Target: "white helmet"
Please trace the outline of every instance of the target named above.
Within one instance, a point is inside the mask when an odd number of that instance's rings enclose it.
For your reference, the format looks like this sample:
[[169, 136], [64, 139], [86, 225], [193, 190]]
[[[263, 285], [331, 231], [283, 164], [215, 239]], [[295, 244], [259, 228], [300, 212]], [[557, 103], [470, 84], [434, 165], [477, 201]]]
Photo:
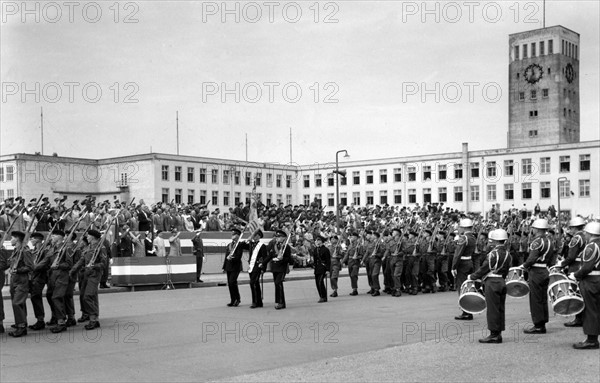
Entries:
[[459, 223], [459, 226], [465, 228], [473, 227], [473, 222], [471, 219], [465, 218], [466, 219], [461, 219]]
[[532, 227], [534, 228], [546, 230], [549, 228], [548, 221], [545, 219], [537, 219], [533, 222]]
[[495, 229], [489, 233], [489, 239], [497, 241], [501, 241], [509, 239], [508, 238], [508, 233], [503, 229]]
[[585, 226], [585, 222], [583, 218], [579, 216], [574, 217], [576, 218], [571, 219], [569, 223], [569, 227]]
[[585, 226], [584, 231], [590, 234], [595, 235], [600, 235], [600, 222], [593, 221], [595, 222], [590, 222]]

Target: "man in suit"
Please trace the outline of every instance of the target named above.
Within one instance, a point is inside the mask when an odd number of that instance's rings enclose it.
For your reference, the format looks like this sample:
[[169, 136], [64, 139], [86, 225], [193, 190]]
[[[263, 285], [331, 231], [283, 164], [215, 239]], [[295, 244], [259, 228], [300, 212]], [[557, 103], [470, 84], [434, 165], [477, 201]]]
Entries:
[[331, 256], [328, 248], [324, 246], [325, 239], [322, 235], [318, 235], [315, 240], [315, 247], [312, 252], [311, 262], [314, 268], [315, 281], [320, 298], [318, 302], [320, 303], [327, 302], [327, 290], [324, 282], [327, 274], [331, 267]]
[[239, 274], [242, 270], [242, 265], [241, 258], [242, 260], [243, 249], [238, 243], [242, 232], [238, 229], [234, 228], [232, 231], [232, 242], [228, 244], [222, 270], [227, 273], [227, 280], [230, 296], [230, 303], [227, 304], [228, 307], [235, 307], [239, 306], [241, 299], [237, 281]]
[[249, 251], [249, 266], [248, 271], [250, 279], [250, 286], [252, 297], [252, 303], [250, 307], [251, 309], [263, 307], [262, 294], [260, 283], [260, 278], [262, 274], [262, 270], [260, 266], [265, 258], [267, 257], [267, 246], [266, 246], [260, 242], [264, 235], [261, 229], [257, 229], [253, 234], [250, 240], [240, 244], [244, 249]]
[[197, 229], [194, 238], [192, 239], [193, 249], [193, 253], [196, 257], [196, 281], [202, 283], [201, 276], [204, 257], [204, 253], [203, 242], [201, 237], [202, 229]]
[[286, 308], [283, 280], [288, 270], [288, 264], [292, 262], [291, 251], [290, 246], [286, 243], [288, 235], [282, 230], [277, 230], [275, 235], [275, 241], [271, 242], [268, 249], [266, 258], [261, 265], [262, 269], [266, 270], [267, 263], [271, 262], [271, 269], [275, 286], [275, 298], [276, 304], [275, 309], [279, 310]]

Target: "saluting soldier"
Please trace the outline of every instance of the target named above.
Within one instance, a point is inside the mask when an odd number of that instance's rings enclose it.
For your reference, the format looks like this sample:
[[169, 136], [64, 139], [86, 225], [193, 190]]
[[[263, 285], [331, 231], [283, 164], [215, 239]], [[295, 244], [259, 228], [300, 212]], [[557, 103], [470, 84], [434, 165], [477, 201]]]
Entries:
[[389, 241], [384, 258], [389, 259], [389, 263], [393, 274], [393, 297], [399, 297], [402, 295], [402, 282], [401, 277], [402, 277], [404, 257], [402, 251], [402, 237], [400, 228], [396, 227], [392, 229], [392, 239]]
[[56, 326], [50, 330], [54, 333], [59, 333], [66, 330], [66, 298], [69, 281], [69, 271], [73, 265], [73, 256], [74, 248], [73, 244], [65, 240], [65, 232], [59, 229], [56, 229], [51, 233], [53, 246], [51, 256], [47, 258], [50, 265], [49, 281], [47, 295], [50, 294], [52, 300], [53, 316], [57, 321]]
[[21, 231], [11, 231], [11, 244], [14, 248], [10, 262], [11, 281], [10, 292], [11, 297], [16, 329], [8, 334], [9, 336], [16, 337], [27, 335], [27, 315], [26, 302], [29, 291], [29, 274], [32, 270], [33, 266], [32, 254], [26, 243], [24, 243], [25, 234]]
[[84, 267], [83, 281], [81, 285], [81, 290], [80, 294], [84, 295], [83, 301], [85, 308], [84, 312], [89, 316], [89, 322], [85, 327], [86, 331], [101, 327], [98, 320], [99, 314], [99, 309], [98, 290], [104, 267], [104, 263], [108, 261], [106, 247], [100, 241], [102, 234], [98, 231], [94, 229], [89, 229], [87, 236], [87, 240], [89, 244], [84, 250], [80, 258], [70, 271], [71, 276], [77, 273], [80, 268]]
[[587, 244], [583, 252], [581, 268], [570, 277], [579, 280], [579, 285], [585, 306], [582, 316], [583, 324], [583, 331], [587, 336], [587, 340], [572, 345], [576, 349], [599, 349], [598, 337], [600, 334], [600, 222], [589, 222], [584, 229], [584, 233]]
[[333, 291], [330, 297], [337, 297], [338, 283], [339, 273], [343, 266], [342, 260], [344, 257], [344, 250], [341, 245], [341, 242], [336, 234], [330, 237], [330, 245], [331, 263], [330, 276], [331, 286]]
[[532, 225], [534, 238], [529, 248], [529, 253], [528, 257], [521, 267], [529, 272], [529, 277], [528, 283], [530, 290], [529, 298], [530, 308], [533, 325], [532, 327], [524, 329], [524, 333], [529, 334], [546, 334], [546, 329], [545, 324], [549, 321], [547, 290], [549, 282], [549, 272], [547, 267], [551, 264], [553, 252], [551, 241], [546, 237], [546, 231], [548, 228], [548, 221], [545, 219], [536, 219]]
[[32, 254], [34, 261], [30, 284], [30, 298], [33, 308], [35, 316], [37, 320], [35, 324], [29, 326], [29, 329], [36, 330], [40, 330], [45, 328], [45, 311], [43, 301], [43, 290], [48, 282], [49, 263], [44, 261], [49, 252], [49, 248], [43, 249], [44, 235], [38, 232], [31, 233], [31, 241], [34, 247]]
[[[476, 245], [476, 239], [472, 231], [473, 225], [473, 220], [466, 218], [459, 221], [459, 233], [451, 269], [455, 281], [455, 285], [460, 297], [462, 283], [467, 279], [467, 275], [473, 272], [473, 264], [472, 257], [475, 251]], [[473, 315], [463, 311], [461, 315], [454, 318], [457, 320], [473, 320]]]
[[343, 264], [348, 264], [348, 272], [350, 277], [352, 292], [348, 295], [354, 296], [358, 295], [357, 288], [358, 290], [358, 278], [360, 263], [362, 257], [363, 251], [358, 241], [359, 235], [357, 232], [352, 232], [350, 235], [350, 243], [343, 261]]
[[508, 238], [507, 232], [502, 229], [497, 229], [490, 232], [489, 237], [493, 248], [484, 259], [482, 264], [478, 270], [468, 276], [468, 279], [473, 280], [483, 279], [485, 297], [487, 309], [486, 315], [487, 319], [487, 325], [490, 332], [489, 336], [478, 341], [481, 343], [502, 343], [502, 339], [501, 332], [505, 330], [505, 302], [507, 293], [505, 279], [511, 265], [511, 257], [505, 247], [505, 243]]
[[[580, 217], [574, 217], [569, 223], [569, 230], [573, 236], [572, 237], [568, 245], [568, 253], [566, 257], [560, 264], [560, 268], [568, 268], [567, 273], [575, 273], [581, 268], [581, 255], [586, 245], [585, 235], [583, 229], [585, 225], [585, 221]], [[576, 315], [572, 321], [564, 323], [564, 326], [569, 327], [579, 327], [583, 326], [582, 319], [583, 314], [581, 313]]]
[[275, 236], [275, 241], [272, 241], [269, 245], [266, 257], [261, 264], [261, 269], [266, 270], [267, 263], [271, 262], [271, 270], [273, 275], [273, 279], [275, 287], [275, 300], [276, 304], [275, 309], [279, 310], [286, 308], [285, 296], [283, 283], [285, 275], [288, 271], [288, 264], [292, 262], [291, 250], [290, 246], [286, 243], [288, 235], [282, 230], [277, 230]]
[[242, 263], [241, 261], [243, 252], [243, 248], [238, 245], [241, 234], [241, 230], [234, 228], [231, 233], [232, 237], [232, 242], [229, 243], [227, 247], [222, 269], [227, 273], [227, 280], [230, 296], [230, 303], [227, 304], [228, 307], [235, 307], [239, 306], [241, 299], [237, 281], [239, 274], [242, 270]]
[[260, 307], [263, 307], [262, 294], [260, 283], [260, 278], [263, 272], [263, 271], [259, 266], [267, 256], [267, 246], [260, 242], [264, 235], [261, 229], [257, 229], [253, 234], [249, 241], [245, 241], [240, 244], [244, 249], [249, 251], [249, 266], [248, 271], [250, 279], [250, 286], [252, 298], [252, 303], [250, 307], [252, 309]]
[[318, 235], [315, 239], [315, 247], [312, 251], [312, 255], [311, 260], [313, 265], [316, 285], [320, 298], [318, 302], [320, 303], [327, 302], [327, 291], [325, 283], [326, 274], [328, 273], [331, 267], [331, 256], [328, 248], [324, 245], [325, 239], [322, 235]]

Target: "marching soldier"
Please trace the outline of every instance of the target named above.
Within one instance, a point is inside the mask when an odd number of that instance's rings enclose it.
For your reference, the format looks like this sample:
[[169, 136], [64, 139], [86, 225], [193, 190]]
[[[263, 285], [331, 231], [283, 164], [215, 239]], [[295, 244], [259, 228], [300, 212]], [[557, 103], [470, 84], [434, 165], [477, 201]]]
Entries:
[[519, 231], [516, 231], [510, 235], [509, 242], [507, 245], [507, 249], [509, 250], [511, 256], [513, 267], [517, 267], [523, 263], [523, 259], [520, 256], [520, 249], [521, 235]]
[[549, 272], [547, 266], [552, 262], [551, 258], [553, 254], [552, 243], [546, 236], [546, 232], [548, 228], [548, 221], [544, 219], [536, 219], [532, 225], [532, 229], [534, 238], [529, 248], [529, 253], [528, 258], [520, 267], [529, 271], [529, 278], [528, 282], [530, 290], [529, 300], [532, 319], [533, 323], [533, 327], [524, 329], [524, 333], [529, 334], [546, 334], [546, 329], [545, 325], [549, 320], [547, 290], [549, 282]]
[[[565, 259], [560, 264], [559, 268], [568, 268], [568, 273], [576, 273], [580, 268], [582, 260], [580, 256], [586, 246], [585, 233], [582, 231], [585, 225], [585, 221], [580, 217], [574, 217], [569, 224], [569, 230], [573, 236], [572, 237], [568, 245], [568, 253]], [[582, 313], [576, 315], [573, 321], [564, 323], [564, 326], [569, 327], [582, 327]]]
[[264, 237], [262, 230], [257, 229], [253, 234], [250, 240], [241, 243], [240, 246], [249, 251], [249, 266], [248, 271], [250, 279], [250, 286], [252, 298], [252, 303], [250, 307], [252, 309], [260, 307], [263, 307], [262, 294], [260, 283], [260, 278], [263, 271], [259, 266], [267, 256], [267, 247], [259, 241]]
[[472, 257], [473, 263], [473, 269], [478, 270], [486, 253], [486, 247], [488, 240], [488, 235], [485, 231], [481, 231], [478, 236], [476, 245], [476, 249]]
[[423, 233], [424, 234], [419, 248], [419, 252], [423, 258], [423, 263], [424, 267], [422, 275], [423, 275], [423, 293], [435, 293], [437, 290], [436, 285], [435, 268], [435, 264], [437, 256], [437, 252], [434, 243], [431, 242], [435, 240], [432, 236], [432, 231], [426, 228]]
[[290, 246], [286, 243], [288, 235], [282, 230], [277, 230], [275, 236], [275, 241], [270, 242], [266, 257], [261, 264], [261, 269], [266, 270], [267, 263], [271, 262], [271, 270], [273, 275], [273, 279], [275, 287], [275, 300], [276, 304], [275, 309], [279, 310], [286, 308], [283, 280], [288, 270], [288, 264], [292, 262], [291, 251]]
[[[436, 253], [435, 266], [435, 272], [434, 279], [436, 275], [439, 281], [440, 287], [439, 291], [444, 292], [448, 290], [448, 277], [447, 279], [448, 265], [447, 249], [446, 240], [446, 233], [443, 231], [439, 231], [437, 235], [438, 237], [436, 241], [435, 249]], [[435, 286], [435, 279], [434, 281], [434, 288]]]
[[600, 334], [600, 222], [589, 222], [584, 229], [584, 233], [587, 244], [583, 252], [581, 268], [570, 277], [579, 280], [579, 285], [585, 306], [582, 316], [583, 324], [583, 331], [587, 336], [587, 340], [572, 345], [576, 349], [599, 349], [598, 337]]
[[511, 265], [511, 258], [505, 247], [505, 243], [508, 238], [507, 232], [502, 229], [497, 229], [490, 232], [489, 237], [492, 244], [493, 248], [484, 259], [482, 264], [478, 270], [468, 276], [468, 280], [474, 280], [483, 279], [485, 297], [487, 309], [486, 315], [487, 319], [487, 325], [490, 332], [489, 336], [478, 341], [481, 343], [502, 343], [502, 339], [501, 332], [505, 330], [505, 304], [507, 291], [506, 288], [505, 279]]
[[390, 268], [393, 274], [393, 297], [399, 297], [402, 295], [402, 283], [401, 278], [403, 270], [403, 265], [404, 259], [402, 251], [402, 239], [401, 230], [397, 227], [392, 230], [392, 239], [389, 241], [384, 258], [389, 259]]
[[327, 302], [327, 290], [324, 282], [326, 277], [327, 272], [329, 272], [331, 265], [331, 256], [328, 248], [322, 245], [326, 240], [321, 234], [315, 238], [315, 247], [312, 251], [312, 262], [314, 269], [315, 281], [320, 298], [318, 302], [320, 303]]
[[393, 272], [392, 257], [386, 255], [390, 246], [392, 239], [388, 230], [384, 230], [382, 239], [384, 250], [384, 258], [383, 256], [382, 261], [383, 283], [384, 287], [383, 292], [391, 295], [394, 291], [393, 280]]
[[85, 307], [84, 311], [89, 317], [89, 322], [84, 328], [87, 330], [92, 330], [101, 327], [98, 320], [99, 312], [98, 290], [104, 267], [104, 263], [108, 260], [106, 248], [100, 241], [102, 236], [100, 232], [94, 229], [89, 229], [87, 236], [87, 240], [89, 244], [84, 250], [80, 258], [70, 271], [70, 275], [77, 273], [80, 268], [85, 267], [80, 294], [84, 295], [83, 302]]
[[241, 234], [241, 230], [233, 228], [232, 233], [232, 242], [227, 247], [226, 253], [222, 269], [227, 273], [227, 283], [230, 295], [230, 303], [227, 304], [228, 307], [235, 307], [239, 306], [241, 299], [237, 281], [239, 274], [242, 270], [242, 262], [241, 262], [243, 251], [242, 247], [238, 245]]
[[[455, 236], [456, 238], [456, 234], [454, 231], [449, 233], [449, 238], [447, 242], [447, 254], [448, 252], [447, 258], [448, 266], [452, 265], [456, 247]], [[450, 267], [448, 267], [447, 273], [446, 273], [449, 286], [449, 291], [456, 291], [455, 283], [455, 279], [452, 272]]]
[[[202, 283], [201, 277], [202, 269], [204, 258], [204, 252], [203, 241], [201, 237], [202, 229], [197, 229], [194, 237], [192, 238], [193, 252], [196, 258], [196, 282]], [[148, 236], [145, 237], [148, 238]]]
[[364, 252], [361, 259], [360, 266], [366, 267], [367, 281], [370, 289], [367, 294], [374, 294], [372, 279], [371, 270], [371, 265], [367, 261], [368, 256], [370, 255], [373, 250], [375, 243], [373, 232], [374, 231], [368, 230], [365, 233], [366, 240], [363, 243]]
[[[462, 283], [467, 279], [467, 275], [473, 272], [473, 264], [472, 257], [475, 251], [476, 245], [476, 239], [472, 231], [473, 225], [473, 220], [466, 218], [459, 221], [459, 236], [457, 242], [451, 269], [455, 282], [455, 286], [460, 295]], [[473, 315], [463, 311], [461, 315], [454, 318], [457, 320], [473, 320]]]
[[418, 246], [417, 239], [418, 235], [415, 231], [410, 231], [408, 240], [404, 242], [402, 251], [407, 262], [404, 269], [406, 286], [407, 290], [410, 289], [409, 294], [412, 295], [417, 295], [419, 286], [418, 285], [419, 259], [418, 252]]
[[343, 260], [343, 264], [347, 264], [348, 268], [348, 272], [350, 277], [352, 292], [348, 295], [354, 296], [358, 295], [357, 288], [358, 290], [358, 277], [360, 265], [360, 260], [363, 252], [361, 247], [358, 241], [359, 235], [357, 232], [352, 232], [350, 235], [350, 243], [345, 256]]
[[16, 337], [27, 335], [27, 314], [26, 301], [29, 291], [29, 274], [32, 270], [33, 263], [32, 254], [24, 241], [25, 235], [22, 231], [11, 231], [11, 244], [14, 248], [10, 263], [11, 281], [10, 292], [15, 320], [15, 325], [16, 329], [8, 334], [9, 336]]
[[330, 239], [331, 246], [330, 247], [331, 261], [331, 265], [330, 276], [331, 286], [333, 291], [330, 297], [337, 297], [338, 284], [339, 272], [343, 268], [342, 259], [344, 256], [344, 252], [339, 239], [337, 235], [333, 235]]
[[[5, 255], [5, 250], [3, 244], [4, 243], [0, 243], [0, 292], [5, 284], [5, 272], [10, 266], [8, 261]], [[0, 334], [5, 333], [5, 329], [3, 323], [5, 317], [3, 299], [0, 299]], [[0, 238], [3, 238], [4, 233], [0, 231]], [[4, 230], [8, 229], [6, 227]]]
[[35, 324], [29, 326], [30, 329], [35, 330], [40, 330], [45, 328], [45, 313], [43, 301], [43, 290], [48, 281], [49, 262], [44, 262], [44, 258], [48, 255], [48, 249], [43, 249], [44, 235], [38, 232], [31, 233], [31, 241], [34, 247], [33, 254], [33, 267], [30, 284], [30, 298], [37, 321]]
[[66, 330], [66, 298], [68, 285], [70, 281], [69, 272], [73, 265], [73, 244], [65, 240], [65, 232], [59, 229], [55, 229], [51, 234], [52, 244], [53, 244], [51, 257], [46, 257], [50, 266], [49, 281], [47, 293], [51, 296], [53, 308], [53, 317], [57, 321], [56, 326], [50, 330], [54, 333], [59, 333]]
[[363, 261], [367, 266], [367, 272], [370, 276], [370, 284], [371, 288], [370, 293], [373, 296], [380, 296], [380, 289], [379, 276], [381, 268], [382, 260], [385, 249], [380, 239], [380, 233], [375, 231], [371, 233], [371, 239], [370, 246], [368, 246], [363, 257]]

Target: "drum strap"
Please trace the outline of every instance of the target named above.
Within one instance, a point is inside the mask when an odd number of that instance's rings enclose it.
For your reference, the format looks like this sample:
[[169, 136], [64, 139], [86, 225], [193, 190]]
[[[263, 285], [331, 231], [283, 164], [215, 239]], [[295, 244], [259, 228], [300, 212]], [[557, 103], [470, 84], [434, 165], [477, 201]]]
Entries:
[[[490, 252], [488, 261], [490, 266], [490, 273], [494, 273], [495, 274], [504, 267], [508, 257], [506, 255], [504, 258], [501, 265], [498, 268], [499, 257], [500, 259], [499, 254], [497, 250], [493, 250], [495, 251]], [[492, 261], [492, 255], [494, 255], [496, 259], [496, 262], [493, 268], [491, 265], [492, 265], [491, 259]]]
[[544, 253], [539, 259], [538, 257], [538, 262], [546, 262], [546, 258], [549, 253], [551, 248], [550, 243], [551, 242], [547, 239], [543, 242], [546, 248]]

